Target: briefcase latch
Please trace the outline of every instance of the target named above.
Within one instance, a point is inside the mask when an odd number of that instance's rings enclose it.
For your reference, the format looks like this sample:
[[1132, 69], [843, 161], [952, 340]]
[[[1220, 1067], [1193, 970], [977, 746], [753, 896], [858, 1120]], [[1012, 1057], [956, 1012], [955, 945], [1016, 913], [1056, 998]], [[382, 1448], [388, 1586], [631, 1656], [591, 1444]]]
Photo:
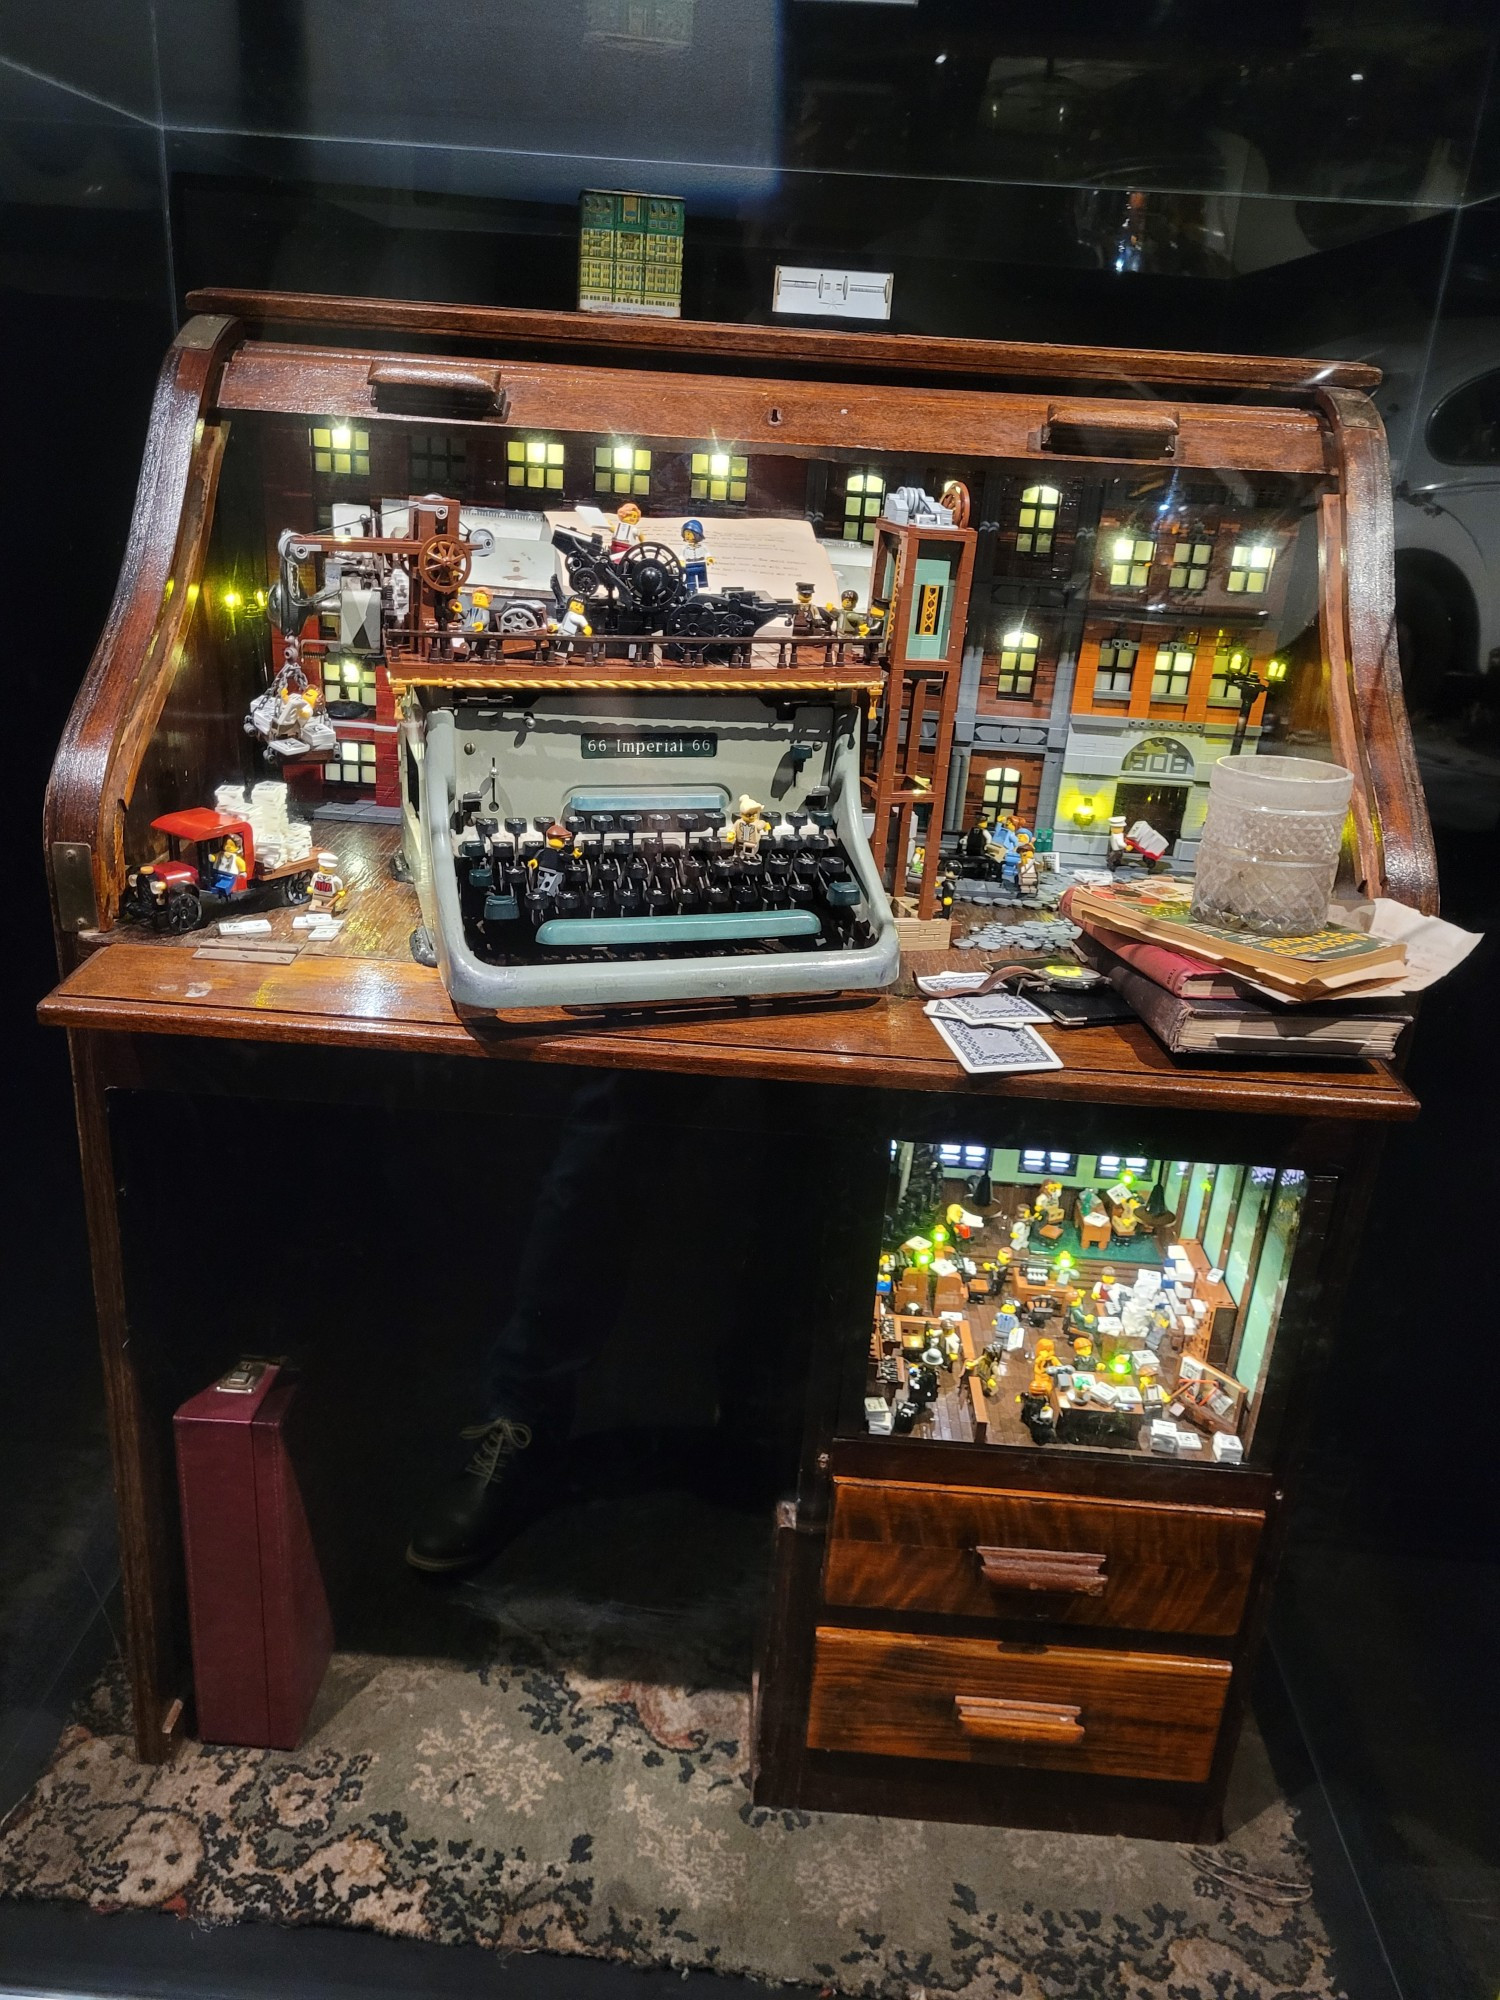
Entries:
[[221, 1392], [233, 1394], [250, 1394], [256, 1389], [265, 1373], [267, 1364], [259, 1361], [242, 1360], [217, 1381], [214, 1387]]

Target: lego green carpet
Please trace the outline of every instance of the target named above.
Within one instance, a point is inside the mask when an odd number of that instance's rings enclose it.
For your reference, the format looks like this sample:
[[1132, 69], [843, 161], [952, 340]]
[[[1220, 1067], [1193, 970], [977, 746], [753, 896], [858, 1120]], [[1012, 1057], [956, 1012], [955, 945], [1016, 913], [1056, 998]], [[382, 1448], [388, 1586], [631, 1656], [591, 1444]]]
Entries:
[[[1239, 1757], [1227, 1842], [1215, 1848], [764, 1810], [750, 1802], [747, 1643], [763, 1580], [763, 1524], [668, 1493], [566, 1509], [535, 1524], [481, 1580], [461, 1587], [492, 1636], [480, 1661], [338, 1654], [301, 1748], [286, 1753], [187, 1745], [172, 1765], [148, 1769], [133, 1760], [116, 1676], [64, 1734], [50, 1768], [0, 1833], [0, 1889], [15, 1896], [79, 1898], [99, 1909], [161, 1908], [195, 1922], [348, 1925], [407, 1937], [735, 1972], [898, 2000], [917, 1992], [1055, 2000], [1158, 1995], [1190, 2000], [1331, 2000], [1339, 1993], [1293, 1818], [1253, 1737]], [[622, 1588], [619, 1548], [641, 1551], [642, 1583]], [[700, 1588], [704, 1574], [735, 1579], [712, 1600]]]

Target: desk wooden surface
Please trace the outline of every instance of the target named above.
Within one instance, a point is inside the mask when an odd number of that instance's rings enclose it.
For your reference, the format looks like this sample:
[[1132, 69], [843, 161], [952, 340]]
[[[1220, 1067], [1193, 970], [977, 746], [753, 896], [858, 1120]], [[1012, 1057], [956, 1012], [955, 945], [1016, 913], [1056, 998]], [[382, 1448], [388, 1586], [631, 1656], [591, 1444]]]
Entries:
[[353, 892], [344, 929], [333, 944], [308, 945], [287, 910], [273, 911], [271, 943], [299, 949], [291, 963], [239, 962], [202, 954], [225, 949], [214, 928], [171, 939], [124, 926], [106, 934], [39, 1009], [43, 1022], [75, 1029], [378, 1049], [530, 1063], [660, 1070], [934, 1092], [1382, 1121], [1414, 1117], [1417, 1102], [1388, 1068], [1374, 1062], [1319, 1068], [1224, 1067], [1172, 1058], [1141, 1025], [1047, 1032], [1065, 1065], [1061, 1070], [998, 1078], [966, 1078], [923, 1012], [909, 973], [947, 962], [929, 953], [906, 965], [901, 985], [887, 993], [760, 1005], [688, 1005], [605, 1015], [546, 1010], [477, 1023], [457, 1016], [437, 973], [412, 961], [407, 938], [420, 918], [414, 893], [389, 875], [395, 829], [319, 821], [316, 841], [333, 847]]

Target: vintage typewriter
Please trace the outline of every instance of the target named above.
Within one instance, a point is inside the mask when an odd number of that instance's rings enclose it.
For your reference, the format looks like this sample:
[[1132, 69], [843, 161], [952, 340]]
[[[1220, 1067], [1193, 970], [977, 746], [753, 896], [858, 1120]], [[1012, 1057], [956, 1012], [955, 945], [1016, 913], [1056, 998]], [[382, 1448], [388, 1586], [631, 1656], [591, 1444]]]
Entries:
[[429, 499], [325, 535], [286, 534], [272, 608], [299, 667], [321, 642], [299, 638], [310, 608], [337, 616], [340, 646], [379, 652], [401, 704], [405, 857], [420, 896], [425, 938], [457, 1006], [471, 1010], [799, 994], [881, 987], [895, 976], [899, 955], [895, 923], [864, 828], [859, 769], [863, 711], [886, 679], [877, 643], [752, 590], [691, 591], [671, 550], [643, 541], [614, 558], [603, 537], [559, 527], [547, 590], [478, 590], [473, 559], [490, 552], [487, 532], [464, 523], [457, 502]]

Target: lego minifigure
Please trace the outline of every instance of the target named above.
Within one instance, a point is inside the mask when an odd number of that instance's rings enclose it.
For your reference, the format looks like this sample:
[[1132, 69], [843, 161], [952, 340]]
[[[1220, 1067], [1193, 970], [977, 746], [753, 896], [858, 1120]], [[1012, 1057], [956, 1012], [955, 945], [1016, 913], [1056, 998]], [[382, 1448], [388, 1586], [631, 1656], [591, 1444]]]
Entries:
[[688, 518], [682, 525], [681, 534], [682, 556], [685, 581], [689, 592], [694, 594], [707, 590], [707, 569], [715, 560], [708, 552], [702, 521]]
[[756, 859], [762, 840], [771, 833], [770, 823], [764, 816], [761, 804], [745, 793], [739, 799], [735, 817], [727, 829], [727, 843], [734, 848], [741, 859]]
[[228, 899], [244, 887], [247, 875], [247, 867], [244, 855], [244, 842], [238, 834], [229, 834], [213, 859], [214, 874], [213, 885], [214, 892]]
[[485, 634], [490, 628], [490, 593], [483, 589], [475, 589], [471, 594], [468, 606], [462, 610], [462, 621], [465, 629], [472, 634]]
[[337, 906], [346, 894], [342, 878], [336, 873], [337, 857], [333, 852], [324, 850], [316, 856], [317, 865], [308, 888], [312, 898], [331, 907]]
[[1029, 1246], [1031, 1219], [1030, 1211], [1024, 1207], [1018, 1211], [1010, 1226], [1010, 1245], [1013, 1252], [1024, 1252]]
[[566, 656], [571, 653], [573, 641], [578, 637], [592, 638], [593, 629], [587, 618], [584, 600], [575, 594], [568, 599], [566, 609], [561, 618], [547, 620], [547, 631], [556, 636], [560, 642], [556, 650]]
[[869, 619], [858, 610], [858, 592], [850, 587], [841, 592], [838, 611], [831, 605], [825, 606], [825, 613], [841, 637], [867, 637], [870, 630]]
[[811, 637], [825, 634], [829, 629], [828, 615], [813, 603], [814, 585], [798, 581], [795, 585], [795, 601], [791, 616], [792, 633], [799, 637]]
[[561, 892], [565, 879], [564, 855], [572, 846], [572, 837], [567, 828], [557, 821], [546, 828], [543, 848], [532, 855], [526, 864], [533, 877], [532, 896], [542, 899], [554, 897]]
[[633, 548], [642, 542], [640, 523], [642, 518], [641, 509], [632, 502], [627, 501], [622, 504], [618, 510], [609, 549], [610, 560], [618, 563]]

